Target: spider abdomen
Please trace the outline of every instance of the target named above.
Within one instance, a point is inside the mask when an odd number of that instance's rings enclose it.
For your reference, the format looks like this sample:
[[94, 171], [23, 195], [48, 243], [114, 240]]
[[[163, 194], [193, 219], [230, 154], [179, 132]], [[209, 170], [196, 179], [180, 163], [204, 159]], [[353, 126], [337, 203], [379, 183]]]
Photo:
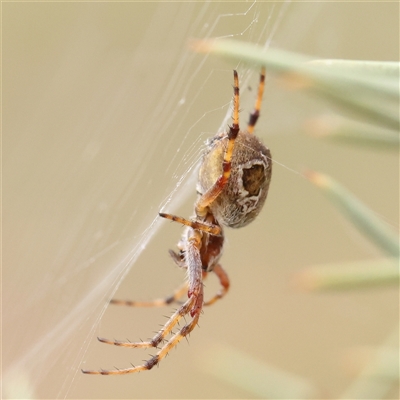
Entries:
[[[226, 226], [237, 228], [247, 225], [259, 214], [266, 200], [271, 176], [272, 164], [270, 151], [256, 136], [245, 131], [240, 131], [236, 140], [232, 157], [231, 172], [228, 182], [214, 202], [210, 204], [211, 211], [218, 222]], [[223, 161], [228, 139], [227, 134], [218, 134], [209, 141], [200, 169], [197, 190], [200, 194], [205, 193], [216, 181], [223, 172]]]

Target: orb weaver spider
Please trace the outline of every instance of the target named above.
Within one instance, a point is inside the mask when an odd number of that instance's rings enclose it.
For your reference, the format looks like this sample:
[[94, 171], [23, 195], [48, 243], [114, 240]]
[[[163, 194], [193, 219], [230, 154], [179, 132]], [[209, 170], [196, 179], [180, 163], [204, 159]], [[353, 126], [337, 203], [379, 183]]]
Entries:
[[[234, 91], [233, 122], [228, 132], [219, 133], [209, 140], [200, 168], [197, 185], [198, 196], [194, 209], [195, 214], [190, 220], [169, 214], [159, 213], [161, 217], [178, 222], [186, 226], [185, 230], [177, 246], [180, 252], [169, 251], [171, 257], [178, 266], [187, 271], [187, 282], [168, 297], [150, 302], [138, 302], [111, 300], [112, 304], [135, 306], [162, 306], [177, 302], [186, 292], [188, 297], [174, 313], [160, 330], [148, 341], [135, 343], [97, 338], [100, 342], [117, 346], [132, 348], [156, 348], [160, 351], [141, 365], [124, 369], [104, 370], [81, 370], [87, 374], [120, 375], [138, 372], [151, 369], [156, 365], [184, 338], [194, 329], [198, 322], [203, 306], [211, 305], [226, 294], [230, 285], [228, 276], [219, 263], [222, 254], [224, 239], [223, 226], [237, 228], [247, 225], [256, 218], [262, 208], [267, 196], [272, 170], [271, 156], [270, 152], [253, 133], [260, 112], [265, 80], [265, 69], [262, 68], [254, 111], [251, 113], [246, 131], [239, 131], [239, 83], [238, 74], [234, 70]], [[203, 281], [209, 272], [214, 272], [219, 279], [222, 289], [208, 301], [204, 302]], [[175, 333], [171, 332], [179, 321], [189, 314], [192, 319]], [[167, 340], [169, 334], [173, 336]]]

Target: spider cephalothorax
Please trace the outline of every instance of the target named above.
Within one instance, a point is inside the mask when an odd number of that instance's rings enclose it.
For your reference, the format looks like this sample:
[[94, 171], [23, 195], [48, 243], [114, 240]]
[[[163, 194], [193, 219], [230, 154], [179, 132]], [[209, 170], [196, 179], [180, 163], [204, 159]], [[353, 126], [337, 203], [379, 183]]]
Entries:
[[[178, 222], [186, 226], [178, 246], [179, 252], [170, 251], [170, 255], [176, 264], [187, 271], [187, 281], [169, 297], [151, 302], [139, 302], [112, 300], [110, 303], [133, 306], [160, 306], [178, 302], [187, 292], [187, 299], [170, 318], [160, 331], [148, 341], [135, 343], [98, 338], [101, 342], [118, 346], [133, 348], [159, 348], [159, 352], [143, 364], [124, 369], [104, 370], [82, 370], [88, 374], [117, 375], [133, 373], [145, 370], [149, 370], [159, 363], [168, 353], [175, 346], [194, 329], [197, 324], [203, 306], [212, 304], [225, 295], [229, 288], [229, 279], [219, 262], [222, 255], [224, 239], [223, 226], [238, 228], [246, 225], [255, 219], [261, 210], [266, 199], [272, 172], [271, 153], [253, 133], [259, 114], [264, 87], [265, 73], [264, 67], [261, 72], [257, 99], [254, 110], [251, 114], [246, 131], [239, 131], [239, 82], [237, 72], [234, 70], [234, 99], [233, 122], [227, 133], [219, 133], [209, 140], [200, 168], [197, 189], [198, 196], [194, 209], [194, 215], [191, 220], [160, 212], [161, 217]], [[214, 272], [219, 279], [222, 287], [221, 291], [204, 303], [203, 282], [209, 272]], [[175, 333], [171, 331], [185, 315], [190, 315], [192, 319]], [[168, 335], [172, 335], [168, 340]]]

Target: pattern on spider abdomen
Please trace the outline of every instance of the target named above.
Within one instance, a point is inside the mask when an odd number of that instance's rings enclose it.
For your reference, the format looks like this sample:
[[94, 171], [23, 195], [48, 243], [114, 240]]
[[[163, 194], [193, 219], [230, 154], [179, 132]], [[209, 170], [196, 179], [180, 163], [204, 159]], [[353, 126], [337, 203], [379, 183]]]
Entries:
[[[240, 131], [236, 140], [232, 158], [231, 174], [227, 184], [219, 196], [210, 206], [213, 215], [220, 224], [234, 228], [245, 226], [255, 219], [261, 210], [267, 197], [271, 177], [272, 167], [271, 155], [269, 150], [256, 136], [245, 131]], [[207, 144], [207, 148], [203, 158], [199, 173], [199, 179], [196, 190], [201, 194], [205, 193], [215, 182], [222, 173], [222, 167], [225, 150], [228, 140], [227, 133], [215, 135]]]

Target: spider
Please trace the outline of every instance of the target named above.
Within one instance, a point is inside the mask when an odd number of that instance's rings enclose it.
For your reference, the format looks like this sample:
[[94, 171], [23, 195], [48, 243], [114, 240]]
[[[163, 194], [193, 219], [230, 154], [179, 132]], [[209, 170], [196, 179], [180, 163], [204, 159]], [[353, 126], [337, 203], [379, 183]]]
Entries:
[[[162, 306], [177, 302], [180, 306], [151, 340], [141, 342], [129, 342], [99, 338], [100, 342], [117, 346], [132, 348], [157, 348], [159, 352], [141, 365], [124, 369], [102, 370], [81, 370], [87, 374], [120, 375], [138, 372], [151, 369], [156, 365], [184, 338], [194, 329], [198, 322], [203, 306], [211, 305], [226, 294], [230, 285], [228, 276], [219, 262], [222, 255], [224, 239], [223, 226], [235, 228], [243, 227], [255, 219], [261, 210], [266, 199], [272, 172], [271, 153], [253, 133], [260, 111], [265, 79], [265, 69], [262, 68], [254, 111], [251, 113], [246, 132], [239, 129], [239, 83], [238, 74], [234, 70], [233, 122], [228, 132], [218, 133], [208, 141], [199, 172], [197, 187], [198, 197], [194, 207], [194, 215], [190, 220], [169, 214], [158, 213], [162, 217], [185, 225], [185, 230], [177, 246], [179, 252], [169, 251], [174, 263], [187, 272], [187, 282], [168, 297], [150, 302], [139, 302], [111, 300], [112, 304], [132, 306]], [[204, 303], [203, 282], [209, 272], [214, 272], [219, 279], [222, 289], [213, 297]], [[174, 334], [173, 329], [181, 319], [190, 315], [191, 320]], [[187, 301], [179, 302], [186, 292]], [[170, 340], [166, 338], [171, 334]]]

